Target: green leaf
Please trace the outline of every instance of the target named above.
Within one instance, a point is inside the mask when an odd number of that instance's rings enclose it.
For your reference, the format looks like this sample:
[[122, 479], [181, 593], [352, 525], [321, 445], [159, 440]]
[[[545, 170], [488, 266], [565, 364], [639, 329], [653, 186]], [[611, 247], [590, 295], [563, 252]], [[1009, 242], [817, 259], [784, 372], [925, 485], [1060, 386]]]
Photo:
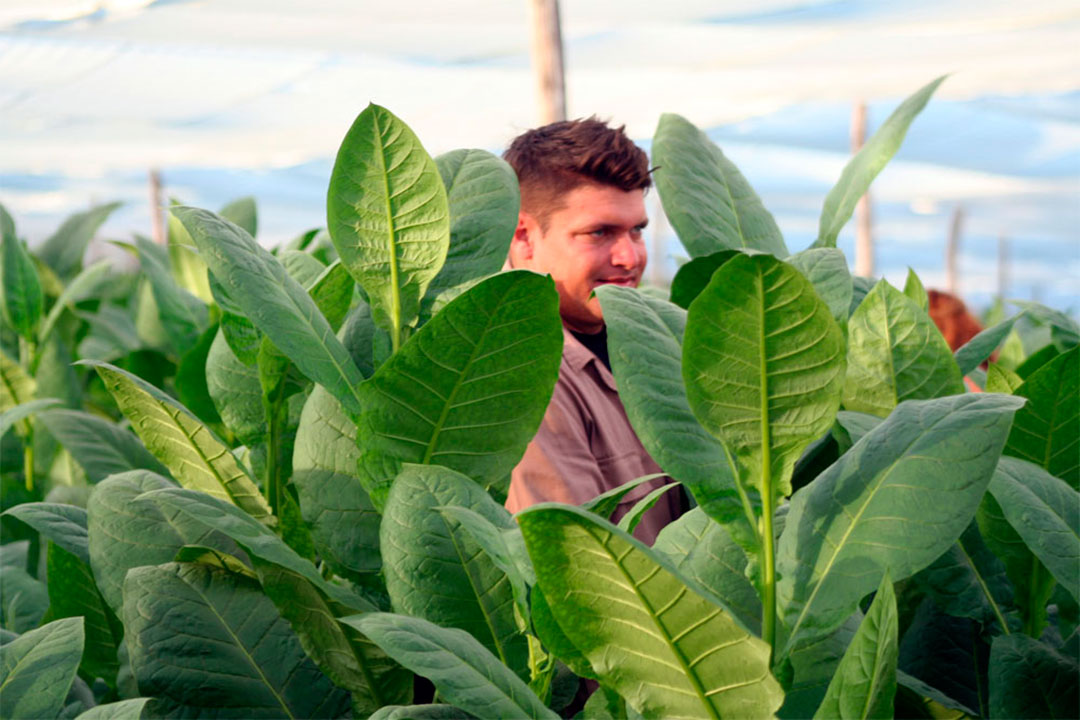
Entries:
[[219, 215], [230, 222], [242, 228], [253, 238], [257, 236], [257, 210], [255, 198], [251, 196], [245, 196], [232, 201], [221, 208]]
[[363, 449], [359, 465], [360, 477], [376, 508], [383, 507], [390, 483], [404, 463], [438, 464], [461, 472], [485, 487], [506, 488], [510, 474], [539, 426], [551, 396], [561, 359], [562, 325], [557, 311], [558, 297], [551, 279], [528, 271], [513, 271], [492, 276], [454, 300], [395, 354], [362, 386], [362, 412], [358, 419], [358, 442]]
[[354, 292], [354, 282], [351, 276], [339, 260], [335, 260], [331, 265], [325, 268], [307, 287], [312, 298], [334, 331], [338, 331], [349, 312]]
[[223, 325], [211, 345], [206, 357], [205, 380], [208, 392], [225, 426], [245, 445], [252, 446], [262, 441], [267, 433], [265, 415], [262, 403], [262, 392], [256, 367], [246, 365], [238, 359], [228, 343]]
[[1056, 584], [1054, 577], [1032, 552], [1007, 519], [1003, 510], [992, 493], [986, 493], [978, 509], [976, 519], [982, 536], [987, 546], [1003, 563], [1008, 577], [1014, 589], [1014, 601], [1018, 609], [1026, 631], [1034, 635], [1040, 635], [1047, 622], [1047, 605]]
[[903, 290], [903, 294], [910, 299], [924, 312], [929, 312], [929, 300], [928, 295], [921, 281], [913, 269], [909, 267], [908, 272]]
[[148, 703], [152, 702], [151, 698], [138, 697], [100, 705], [91, 708], [78, 715], [74, 720], [140, 720]]
[[206, 367], [208, 354], [220, 326], [215, 323], [202, 332], [194, 346], [189, 347], [181, 354], [174, 380], [178, 396], [181, 402], [198, 417], [208, 424], [221, 424], [221, 418], [210, 396], [206, 377], [207, 373]]
[[912, 121], [922, 110], [946, 76], [942, 76], [925, 86], [909, 97], [898, 107], [846, 165], [837, 183], [827, 195], [820, 220], [818, 237], [812, 247], [835, 247], [837, 235], [850, 218], [859, 200], [866, 192], [873, 180], [898, 150]]
[[681, 308], [686, 309], [708, 284], [715, 271], [725, 263], [741, 252], [737, 250], [722, 250], [711, 254], [691, 259], [679, 267], [671, 283], [670, 301]]
[[1080, 689], [1078, 685], [1080, 670], [1075, 659], [1062, 655], [1046, 644], [1019, 634], [994, 637], [990, 660], [990, 718], [1057, 718], [1068, 719], [1080, 717]]
[[0, 379], [4, 392], [0, 394], [0, 411], [6, 411], [33, 400], [36, 389], [36, 383], [16, 361], [12, 359], [5, 353], [0, 350]]
[[788, 254], [782, 235], [771, 214], [765, 209], [756, 193], [736, 167], [706, 135], [684, 118], [675, 114], [666, 113], [661, 115], [653, 140], [652, 151], [653, 176], [666, 214], [682, 243], [693, 258], [728, 249], [756, 249], [782, 258]]
[[46, 612], [48, 601], [47, 589], [43, 583], [30, 575], [25, 569], [23, 565], [6, 565], [0, 573], [0, 624], [4, 629], [17, 633], [25, 632], [38, 626]]
[[79, 302], [93, 295], [104, 279], [108, 277], [112, 266], [109, 260], [101, 260], [87, 267], [78, 273], [64, 288], [62, 292], [52, 305], [40, 329], [38, 341], [43, 344], [51, 335], [65, 308], [73, 307], [75, 303]]
[[[748, 524], [744, 502], [722, 445], [702, 427], [691, 411], [685, 386], [682, 381], [683, 339], [686, 315], [680, 308], [632, 289], [607, 285], [597, 288], [607, 327], [610, 358], [620, 398], [638, 437], [653, 459], [670, 475], [684, 484], [707, 514], [723, 524], [739, 523], [741, 527], [735, 529], [740, 538], [754, 538], [754, 529]], [[611, 514], [593, 510], [606, 518]]]
[[199, 336], [209, 323], [206, 305], [195, 296], [178, 286], [172, 276], [167, 249], [141, 237], [136, 237], [142, 271], [150, 284], [161, 322], [165, 330], [173, 352], [178, 356], [182, 355], [197, 342]]
[[50, 618], [83, 617], [85, 636], [85, 647], [80, 665], [83, 674], [89, 681], [100, 677], [111, 687], [115, 686], [118, 668], [117, 649], [122, 637], [122, 628], [118, 619], [114, 616], [97, 588], [88, 562], [53, 543], [49, 543], [47, 553], [48, 590], [50, 602], [49, 613]]
[[789, 648], [798, 639], [804, 642], [831, 631], [855, 610], [860, 599], [875, 588], [886, 570], [898, 582], [927, 566], [954, 544], [970, 522], [987, 487], [1019, 400], [1008, 396], [971, 394], [926, 401], [910, 401], [901, 405], [820, 476], [793, 496], [777, 555], [778, 582], [777, 587], [778, 606], [790, 633]]
[[[348, 694], [334, 687], [305, 654], [296, 636], [254, 580], [202, 564], [169, 564], [132, 569], [124, 581], [124, 622], [131, 661], [141, 694], [171, 701], [183, 714], [282, 717], [295, 718], [338, 717], [348, 708]], [[213, 647], [213, 653], [192, 652], [192, 647]]]
[[849, 320], [847, 372], [843, 393], [844, 408], [885, 417], [900, 402], [911, 399], [925, 399], [964, 393], [962, 377], [950, 350], [940, 332], [927, 315], [909, 298], [882, 279], [866, 296]]
[[[86, 322], [90, 327], [89, 333], [79, 345], [77, 356], [84, 358], [106, 360], [113, 360], [142, 349], [144, 345], [155, 348], [164, 347], [164, 343], [147, 340], [144, 336], [145, 326], [140, 327], [137, 320], [133, 321], [128, 310], [114, 305], [102, 305], [95, 314], [76, 312], [76, 316]], [[156, 305], [152, 305], [152, 295], [147, 284], [146, 290], [154, 316], [153, 321], [159, 325], [156, 315]], [[140, 302], [140, 315], [143, 306]]]
[[477, 149], [459, 149], [440, 155], [435, 162], [447, 192], [450, 222], [450, 240], [445, 262], [427, 290], [427, 297], [433, 298], [454, 287], [499, 272], [505, 262], [518, 220], [520, 197], [517, 177], [510, 165], [500, 158], [486, 151]]
[[1080, 327], [1075, 320], [1061, 312], [1036, 302], [1020, 300], [1010, 300], [1009, 302], [1022, 308], [1030, 318], [1041, 324], [1049, 326], [1051, 330], [1051, 336], [1058, 351], [1064, 352], [1080, 343]]
[[363, 379], [345, 349], [333, 334], [331, 327], [303, 287], [291, 278], [280, 263], [240, 228], [206, 211], [193, 208], [174, 208], [173, 212], [179, 217], [192, 236], [210, 270], [226, 290], [230, 298], [242, 307], [249, 320], [310, 379], [325, 386], [354, 414], [361, 406], [357, 389]]
[[985, 625], [996, 621], [1003, 631], [1010, 629], [1004, 613], [1012, 605], [1013, 593], [1002, 563], [986, 546], [982, 539], [977, 524], [972, 522], [953, 547], [914, 577], [944, 612], [957, 617], [967, 617]]
[[676, 481], [652, 490], [648, 494], [637, 501], [618, 522], [618, 528], [628, 533], [632, 533], [646, 513], [655, 505], [664, 494], [679, 485]]
[[132, 568], [169, 562], [176, 556], [178, 550], [185, 545], [200, 545], [214, 548], [231, 555], [241, 555], [242, 551], [228, 538], [204, 525], [179, 514], [165, 515], [151, 502], [139, 497], [143, 492], [173, 486], [169, 480], [146, 470], [136, 470], [112, 476], [97, 485], [88, 502], [87, 517], [90, 562], [98, 588], [112, 610], [120, 615], [122, 606], [121, 588], [126, 573]]
[[381, 565], [379, 550], [379, 516], [357, 476], [357, 464], [360, 454], [356, 441], [356, 428], [333, 396], [322, 387], [315, 387], [305, 404], [297, 430], [295, 448], [292, 460], [293, 472], [292, 482], [298, 492], [302, 513], [311, 530], [313, 540], [323, 560], [337, 573], [352, 577], [360, 573], [377, 572]]
[[[882, 418], [865, 413], [843, 410], [837, 413], [837, 424], [846, 436], [846, 441], [841, 446], [841, 451], [846, 452], [848, 448], [882, 422]], [[836, 427], [833, 434], [837, 433]]]
[[41, 284], [30, 255], [24, 246], [14, 234], [4, 231], [0, 240], [0, 277], [2, 284], [0, 291], [0, 310], [5, 321], [14, 331], [30, 342], [36, 341], [38, 329], [44, 312], [44, 296]]
[[36, 254], [47, 265], [63, 280], [75, 274], [81, 269], [83, 257], [91, 240], [108, 217], [121, 203], [115, 202], [94, 207], [89, 210], [74, 214], [65, 220], [58, 230], [39, 247]]
[[546, 650], [567, 665], [577, 675], [584, 678], [597, 679], [597, 675], [588, 660], [566, 635], [554, 617], [540, 586], [534, 586], [530, 593], [530, 613], [534, 631]]
[[439, 507], [453, 505], [472, 509], [497, 526], [512, 527], [509, 513], [492, 499], [478, 484], [456, 472], [440, 467], [406, 465], [394, 481], [386, 502], [380, 532], [384, 575], [387, 589], [396, 612], [422, 618], [443, 627], [454, 627], [467, 631], [523, 679], [528, 679], [529, 651], [527, 643], [514, 618], [513, 590], [506, 573], [498, 567], [457, 520], [440, 512]]
[[170, 210], [180, 203], [173, 201], [167, 218], [168, 256], [173, 278], [178, 286], [208, 305], [214, 298], [211, 288], [206, 264], [199, 255], [189, 234], [180, 221]]
[[898, 620], [895, 595], [887, 572], [853, 640], [844, 655], [823, 700], [814, 718], [893, 718], [893, 699], [897, 688], [896, 671], [898, 652]]
[[272, 523], [269, 508], [253, 481], [225, 444], [188, 410], [158, 389], [126, 371], [104, 363], [81, 361], [94, 367], [124, 414], [128, 418], [150, 452], [167, 467], [180, 484], [236, 504], [257, 519]]
[[1011, 457], [1002, 457], [988, 489], [1003, 511], [1005, 518], [1032, 552], [1074, 598], [1080, 600], [1080, 493], [1035, 465]]
[[47, 398], [38, 400], [33, 400], [13, 406], [0, 412], [0, 438], [4, 435], [11, 427], [38, 412], [60, 405], [60, 401], [53, 398]]
[[1009, 394], [1014, 394], [1023, 382], [1022, 378], [1014, 372], [1003, 366], [996, 363], [992, 363], [988, 366], [985, 392], [995, 392]]
[[463, 630], [440, 627], [420, 618], [384, 613], [368, 613], [341, 619], [343, 623], [354, 627], [381, 647], [392, 657], [410, 670], [431, 680], [444, 701], [481, 717], [553, 719], [559, 717], [543, 705], [523, 681], [493, 656], [481, 643]]
[[1029, 377], [1015, 391], [1016, 396], [1029, 399], [1027, 403], [1017, 414], [1004, 451], [1007, 455], [1027, 460], [1047, 470], [1050, 474], [1063, 480], [1075, 490], [1080, 488], [1080, 389], [1080, 348], [1075, 348], [1051, 360]]
[[617, 510], [619, 505], [630, 492], [645, 483], [666, 476], [662, 473], [655, 473], [633, 479], [600, 494], [581, 504], [582, 508], [605, 519], [610, 519], [613, 513]]
[[378, 647], [349, 627], [337, 622], [335, 610], [351, 612], [333, 603], [304, 577], [281, 566], [259, 560], [256, 555], [255, 563], [263, 589], [290, 624], [308, 655], [337, 686], [351, 693], [354, 716], [367, 716], [386, 703], [405, 701], [412, 697], [413, 676], [394, 662]]
[[83, 649], [83, 624], [81, 618], [65, 618], [28, 632], [0, 646], [0, 716], [14, 720], [36, 720], [59, 717], [65, 699], [72, 685]]
[[839, 323], [846, 323], [849, 316], [853, 295], [853, 286], [846, 258], [841, 250], [834, 248], [810, 248], [788, 257], [785, 261], [794, 266], [810, 281], [818, 295], [828, 307], [834, 319]]
[[575, 507], [542, 503], [517, 514], [540, 586], [561, 629], [590, 662], [603, 684], [615, 690], [645, 717], [769, 717], [780, 706], [783, 691], [769, 672], [769, 646], [740, 626], [706, 591], [680, 577], [662, 557], [614, 526]]
[[662, 529], [653, 546], [654, 551], [664, 554], [682, 575], [695, 581], [715, 595], [743, 626], [756, 633], [760, 632], [762, 609], [759, 595], [746, 575], [748, 561], [745, 553], [722, 526], [711, 520], [699, 506]]
[[82, 508], [72, 505], [48, 502], [33, 502], [17, 505], [6, 510], [3, 515], [15, 517], [40, 533], [42, 537], [55, 543], [88, 565], [90, 561], [87, 531], [87, 511]]
[[811, 718], [821, 704], [843, 656], [856, 634], [863, 618], [862, 611], [855, 611], [834, 631], [815, 640], [798, 644], [787, 654], [780, 666], [790, 675], [784, 681], [785, 696], [784, 703], [777, 715], [784, 720]]
[[168, 471], [146, 448], [136, 435], [114, 423], [97, 416], [77, 410], [58, 409], [39, 414], [39, 420], [84, 469], [90, 482], [95, 483], [110, 475], [136, 469], [146, 469], [162, 475], [169, 475]]
[[691, 409], [704, 427], [723, 444], [735, 462], [743, 506], [751, 522], [752, 492], [758, 493], [767, 508], [772, 506], [774, 496], [791, 494], [790, 480], [795, 462], [808, 445], [833, 425], [844, 375], [843, 336], [828, 309], [802, 274], [791, 266], [767, 255], [736, 257], [719, 269], [688, 311], [683, 358], [683, 376]]
[[438, 704], [404, 706], [398, 705], [384, 706], [370, 716], [369, 720], [471, 720], [474, 716], [450, 705]]
[[955, 358], [962, 375], [967, 375], [977, 368], [982, 362], [988, 359], [993, 352], [1009, 334], [1017, 320], [1025, 314], [1022, 312], [980, 332], [956, 351]]
[[232, 540], [252, 557], [284, 568], [307, 580], [330, 599], [355, 611], [370, 611], [375, 607], [348, 587], [325, 580], [309, 559], [303, 558], [272, 531], [233, 505], [203, 493], [177, 488], [165, 488], [148, 492], [143, 498], [155, 504], [172, 518], [180, 514], [195, 522], [218, 531]]
[[451, 231], [447, 194], [437, 167], [408, 126], [386, 109], [370, 103], [354, 122], [340, 146], [330, 180], [327, 205], [328, 230], [342, 262], [365, 291], [377, 324], [391, 334], [394, 352], [399, 346], [403, 328], [412, 324], [426, 290], [440, 270], [447, 255]]

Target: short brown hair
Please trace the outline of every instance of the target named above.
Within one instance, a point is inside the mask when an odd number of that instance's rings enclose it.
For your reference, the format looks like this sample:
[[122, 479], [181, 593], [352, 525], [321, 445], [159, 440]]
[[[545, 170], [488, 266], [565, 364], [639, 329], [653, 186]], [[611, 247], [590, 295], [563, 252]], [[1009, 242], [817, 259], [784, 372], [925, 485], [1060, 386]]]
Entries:
[[550, 213], [560, 208], [562, 196], [581, 185], [591, 183], [616, 187], [625, 191], [650, 188], [651, 182], [647, 154], [625, 134], [623, 125], [615, 129], [593, 116], [588, 118], [557, 122], [525, 132], [514, 139], [502, 156], [518, 175], [521, 194], [522, 209], [536, 216], [542, 227], [546, 227]]

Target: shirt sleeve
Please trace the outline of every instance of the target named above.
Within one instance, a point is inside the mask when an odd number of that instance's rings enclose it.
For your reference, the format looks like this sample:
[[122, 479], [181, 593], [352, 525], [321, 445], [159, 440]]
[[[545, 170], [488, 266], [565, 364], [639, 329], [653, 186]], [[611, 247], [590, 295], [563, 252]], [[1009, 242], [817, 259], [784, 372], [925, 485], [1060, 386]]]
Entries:
[[563, 383], [558, 382], [538, 432], [528, 446], [522, 459], [512, 472], [506, 507], [514, 513], [541, 502], [557, 502], [579, 505], [593, 498], [605, 490], [603, 476], [589, 443], [591, 421], [580, 402]]

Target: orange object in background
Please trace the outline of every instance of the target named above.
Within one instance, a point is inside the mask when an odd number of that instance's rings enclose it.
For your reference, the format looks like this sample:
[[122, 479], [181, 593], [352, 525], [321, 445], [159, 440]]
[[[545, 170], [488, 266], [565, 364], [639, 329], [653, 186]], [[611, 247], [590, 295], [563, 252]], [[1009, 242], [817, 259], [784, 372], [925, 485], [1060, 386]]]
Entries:
[[[949, 346], [954, 352], [969, 341], [983, 329], [979, 321], [969, 312], [961, 299], [947, 292], [928, 289], [927, 293], [929, 301], [929, 315], [944, 337]], [[964, 377], [965, 384], [973, 392], [982, 392], [970, 378]], [[987, 362], [979, 365], [985, 369]]]

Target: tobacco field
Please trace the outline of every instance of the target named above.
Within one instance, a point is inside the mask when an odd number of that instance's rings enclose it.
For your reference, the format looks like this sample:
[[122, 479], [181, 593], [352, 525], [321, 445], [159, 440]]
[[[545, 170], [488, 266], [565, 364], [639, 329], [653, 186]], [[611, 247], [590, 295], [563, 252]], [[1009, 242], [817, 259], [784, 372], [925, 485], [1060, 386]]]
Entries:
[[[258, 244], [256, 204], [244, 198], [214, 212], [177, 203], [170, 208], [167, 246], [139, 237], [116, 243], [137, 259], [137, 272], [82, 262], [88, 243], [116, 205], [79, 212], [35, 248], [19, 238], [17, 207], [2, 210], [2, 543], [0, 557], [0, 718], [370, 718], [377, 720], [480, 718], [958, 718], [1080, 718], [1080, 609], [1080, 328], [1064, 312], [1024, 301], [954, 353], [928, 316], [926, 290], [913, 272], [903, 288], [851, 275], [835, 240], [873, 179], [892, 157], [941, 78], [905, 100], [850, 162], [823, 203], [818, 238], [809, 249], [791, 249], [746, 178], [700, 130], [678, 115], [662, 115], [652, 143], [655, 190], [688, 255], [669, 291], [599, 286], [613, 370], [633, 428], [672, 482], [648, 493], [635, 481], [579, 507], [545, 504], [512, 515], [503, 508], [511, 471], [540, 424], [557, 376], [563, 342], [557, 294], [549, 276], [502, 269], [520, 206], [514, 171], [491, 152], [460, 149], [432, 159], [405, 122], [378, 105], [362, 111], [340, 145], [327, 194], [327, 227], [270, 250]], [[659, 495], [682, 487], [696, 506], [647, 546], [630, 534]], [[594, 690], [582, 709], [567, 711], [584, 678]]]

